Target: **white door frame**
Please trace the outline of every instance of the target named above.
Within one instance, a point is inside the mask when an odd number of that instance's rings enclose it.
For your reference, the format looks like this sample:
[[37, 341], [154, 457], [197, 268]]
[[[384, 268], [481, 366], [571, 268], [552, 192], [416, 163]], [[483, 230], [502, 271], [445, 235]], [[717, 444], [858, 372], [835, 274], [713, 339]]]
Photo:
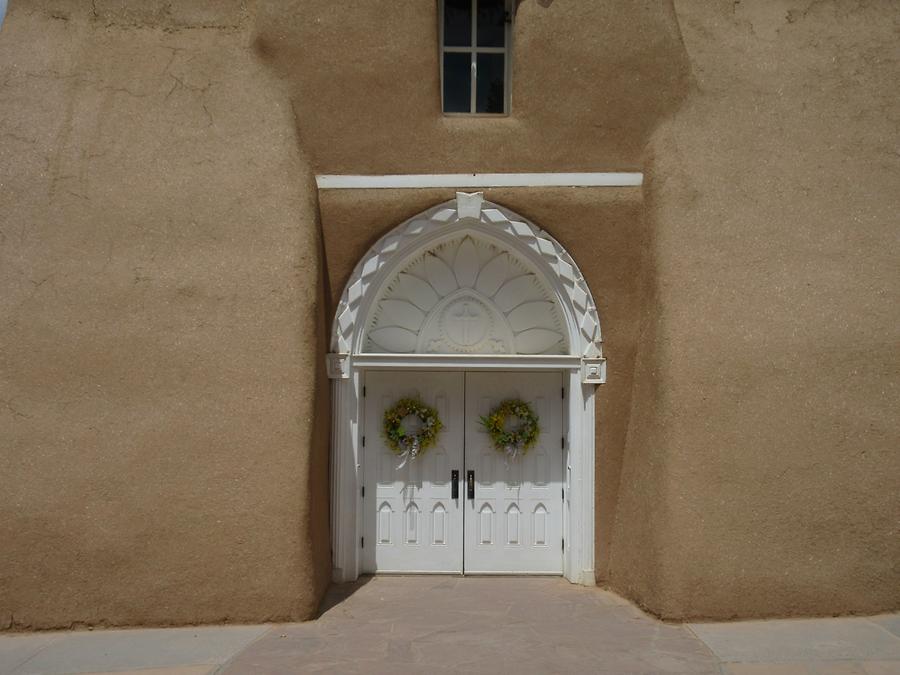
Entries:
[[[362, 525], [362, 427], [364, 371], [368, 369], [466, 370], [520, 371], [525, 370], [553, 370], [565, 372], [567, 385], [564, 420], [566, 441], [564, 577], [574, 583], [594, 586], [595, 408], [595, 386], [605, 382], [606, 369], [596, 305], [579, 269], [564, 248], [544, 231], [509, 210], [483, 200], [482, 195], [457, 193], [457, 198], [415, 216], [382, 237], [358, 263], [344, 291], [335, 316], [332, 337], [332, 352], [328, 356], [328, 372], [332, 382], [331, 508], [333, 580], [349, 582], [359, 578]], [[463, 230], [491, 239], [529, 261], [554, 292], [565, 314], [570, 356], [387, 354], [363, 354], [363, 340], [370, 313], [386, 280], [413, 254]]]

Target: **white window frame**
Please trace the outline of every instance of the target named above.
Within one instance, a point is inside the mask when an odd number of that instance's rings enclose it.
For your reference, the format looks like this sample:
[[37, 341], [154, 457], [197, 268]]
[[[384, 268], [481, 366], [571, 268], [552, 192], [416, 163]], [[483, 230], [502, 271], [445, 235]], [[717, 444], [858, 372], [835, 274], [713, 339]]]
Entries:
[[[439, 31], [439, 55], [441, 102], [441, 109], [444, 115], [450, 117], [501, 117], [510, 115], [511, 97], [511, 55], [512, 27], [515, 14], [512, 0], [505, 0], [506, 11], [509, 18], [504, 27], [504, 37], [505, 47], [477, 47], [477, 4], [479, 0], [471, 0], [471, 47], [448, 46], [444, 45], [444, 0], [439, 0], [438, 7]], [[490, 113], [476, 112], [477, 92], [477, 56], [480, 53], [504, 54], [504, 80], [503, 113]], [[470, 112], [446, 112], [444, 102], [444, 53], [470, 53], [471, 78], [470, 83]]]

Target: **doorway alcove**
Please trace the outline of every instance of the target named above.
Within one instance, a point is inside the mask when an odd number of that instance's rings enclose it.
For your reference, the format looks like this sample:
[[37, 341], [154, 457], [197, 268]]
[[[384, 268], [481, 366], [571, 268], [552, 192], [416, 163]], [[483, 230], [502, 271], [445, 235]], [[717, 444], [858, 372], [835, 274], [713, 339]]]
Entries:
[[332, 384], [332, 498], [331, 505], [333, 576], [336, 581], [353, 581], [361, 573], [365, 508], [363, 493], [366, 457], [364, 419], [365, 374], [370, 371], [473, 372], [555, 372], [561, 374], [563, 405], [562, 428], [562, 574], [572, 582], [594, 585], [594, 389], [605, 380], [600, 323], [590, 290], [573, 259], [552, 236], [518, 215], [475, 194], [456, 193], [458, 197], [411, 218], [381, 237], [359, 262], [345, 288], [334, 319], [328, 369]]

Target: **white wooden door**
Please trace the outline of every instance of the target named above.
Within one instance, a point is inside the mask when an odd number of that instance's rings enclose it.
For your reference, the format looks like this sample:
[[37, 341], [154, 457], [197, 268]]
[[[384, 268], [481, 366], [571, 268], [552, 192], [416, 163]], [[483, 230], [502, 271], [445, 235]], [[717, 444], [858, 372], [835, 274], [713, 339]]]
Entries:
[[[451, 470], [463, 475], [464, 415], [464, 374], [456, 372], [389, 372], [373, 371], [366, 374], [363, 463], [364, 477], [362, 568], [364, 572], [432, 572], [461, 573], [463, 569], [463, 544], [462, 499], [451, 498]], [[384, 411], [393, 406], [400, 398], [413, 396], [437, 409], [444, 426], [436, 445], [415, 460], [398, 469], [402, 461], [383, 443], [382, 428]]]
[[[466, 378], [465, 432], [466, 472], [474, 471], [474, 499], [469, 499], [466, 485], [461, 496], [465, 497], [465, 538], [464, 568], [467, 573], [563, 573], [563, 472], [562, 377], [560, 373], [467, 373]], [[524, 456], [507, 463], [504, 456], [494, 448], [478, 420], [506, 398], [519, 398], [528, 402], [537, 414], [541, 431], [538, 442]]]
[[[366, 374], [363, 461], [363, 527], [362, 572], [522, 573], [561, 574], [563, 525], [562, 375], [557, 373], [370, 372]], [[437, 409], [444, 426], [436, 446], [399, 469], [401, 460], [386, 447], [381, 432], [384, 411], [408, 395], [417, 397]], [[541, 431], [538, 443], [523, 457], [507, 463], [504, 456], [493, 448], [478, 419], [507, 397], [527, 400], [538, 415]], [[452, 471], [459, 471], [458, 499], [452, 497]], [[468, 499], [467, 472], [474, 472], [474, 499]]]

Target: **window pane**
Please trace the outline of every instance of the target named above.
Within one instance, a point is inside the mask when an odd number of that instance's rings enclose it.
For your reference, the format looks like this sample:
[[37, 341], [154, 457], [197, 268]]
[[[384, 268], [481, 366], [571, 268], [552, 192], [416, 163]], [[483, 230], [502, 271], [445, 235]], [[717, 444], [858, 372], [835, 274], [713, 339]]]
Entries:
[[505, 32], [506, 0], [478, 0], [477, 11], [477, 34], [478, 46], [489, 47], [505, 47]]
[[477, 73], [476, 112], [483, 113], [504, 113], [504, 54], [480, 53], [477, 56]]
[[445, 53], [443, 57], [444, 68], [443, 77], [444, 105], [444, 112], [470, 112], [471, 90], [471, 55], [467, 53]]
[[444, 46], [471, 46], [472, 38], [471, 32], [472, 24], [471, 8], [472, 4], [471, 0], [444, 0]]

